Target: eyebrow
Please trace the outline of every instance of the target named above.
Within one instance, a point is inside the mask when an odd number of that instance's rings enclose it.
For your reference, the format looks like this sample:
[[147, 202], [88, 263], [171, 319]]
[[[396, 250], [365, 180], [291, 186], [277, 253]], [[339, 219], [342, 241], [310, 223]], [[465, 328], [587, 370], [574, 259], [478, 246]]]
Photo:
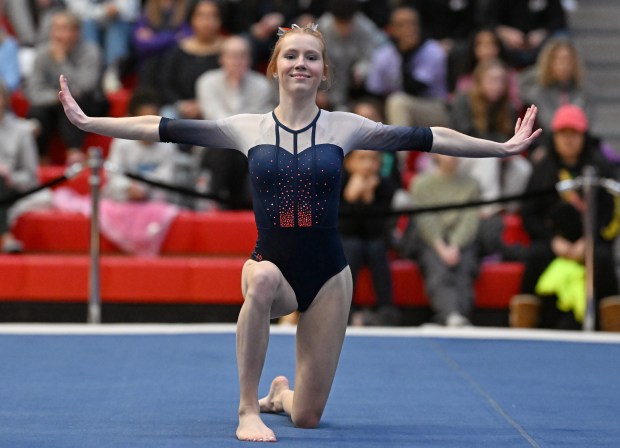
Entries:
[[320, 55], [322, 53], [319, 51], [314, 49], [300, 50], [294, 47], [288, 47], [290, 48], [286, 48], [282, 49], [282, 53], [288, 53], [292, 52], [299, 53], [304, 53], [308, 54], [308, 53]]

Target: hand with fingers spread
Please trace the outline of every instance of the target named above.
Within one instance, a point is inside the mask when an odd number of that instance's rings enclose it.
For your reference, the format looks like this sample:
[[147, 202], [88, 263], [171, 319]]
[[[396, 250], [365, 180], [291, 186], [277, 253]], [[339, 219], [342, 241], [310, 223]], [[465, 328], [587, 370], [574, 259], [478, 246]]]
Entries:
[[515, 155], [527, 149], [542, 133], [541, 129], [533, 130], [537, 113], [537, 107], [533, 105], [527, 109], [523, 119], [518, 119], [515, 128], [515, 134], [511, 139], [504, 143], [500, 143], [490, 140], [473, 137], [448, 128], [438, 127], [432, 127], [433, 141], [431, 152], [441, 154], [459, 157], [506, 157]]

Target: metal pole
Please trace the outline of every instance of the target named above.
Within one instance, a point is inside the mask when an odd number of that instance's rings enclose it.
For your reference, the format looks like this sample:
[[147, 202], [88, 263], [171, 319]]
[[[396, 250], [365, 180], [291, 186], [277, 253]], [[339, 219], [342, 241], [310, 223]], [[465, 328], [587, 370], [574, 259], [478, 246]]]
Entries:
[[596, 188], [598, 181], [595, 168], [591, 166], [585, 166], [583, 172], [583, 192], [586, 209], [584, 215], [585, 260], [586, 280], [586, 306], [583, 323], [583, 330], [590, 332], [595, 331], [596, 321], [595, 296], [594, 273], [594, 253], [596, 226], [595, 225], [597, 211], [596, 208]]
[[88, 319], [88, 323], [97, 324], [101, 323], [101, 303], [100, 280], [100, 255], [99, 232], [99, 210], [101, 179], [101, 169], [103, 165], [102, 148], [92, 147], [88, 151], [88, 165], [90, 169], [89, 183], [91, 192], [91, 211], [90, 234], [90, 261], [89, 284]]

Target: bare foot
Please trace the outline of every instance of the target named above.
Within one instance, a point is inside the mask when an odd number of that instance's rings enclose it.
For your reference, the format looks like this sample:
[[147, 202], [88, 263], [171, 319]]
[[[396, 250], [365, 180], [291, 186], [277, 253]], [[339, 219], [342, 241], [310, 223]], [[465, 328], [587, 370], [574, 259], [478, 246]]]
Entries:
[[283, 376], [277, 376], [272, 382], [268, 396], [265, 397], [259, 400], [260, 412], [275, 413], [283, 412], [284, 410], [282, 402], [282, 392], [290, 390], [289, 382], [287, 378]]
[[236, 432], [237, 438], [241, 441], [264, 442], [276, 442], [277, 440], [274, 432], [265, 425], [258, 414], [245, 414], [239, 416], [239, 425]]

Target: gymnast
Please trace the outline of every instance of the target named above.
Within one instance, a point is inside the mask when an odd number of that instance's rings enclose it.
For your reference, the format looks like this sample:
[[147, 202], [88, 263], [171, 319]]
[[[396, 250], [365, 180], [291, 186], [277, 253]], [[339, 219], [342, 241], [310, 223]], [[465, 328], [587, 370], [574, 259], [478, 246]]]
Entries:
[[[252, 183], [253, 206], [259, 235], [254, 251], [243, 267], [241, 277], [244, 302], [238, 318], [236, 346], [240, 392], [236, 437], [243, 441], [274, 442], [277, 436], [262, 421], [260, 412], [287, 413], [298, 428], [318, 427], [333, 382], [345, 334], [352, 295], [352, 279], [337, 231], [340, 184], [343, 156], [353, 149], [394, 150], [414, 150], [468, 157], [507, 157], [524, 151], [542, 131], [533, 129], [537, 109], [533, 105], [516, 124], [514, 136], [504, 144], [470, 137], [446, 128], [397, 127], [381, 124], [351, 113], [321, 111], [315, 103], [319, 86], [328, 84], [330, 76], [323, 36], [315, 26], [281, 28], [267, 72], [278, 83], [280, 103], [272, 112], [264, 114], [242, 114], [219, 120], [171, 120], [155, 116], [118, 118], [86, 116], [71, 95], [66, 78], [61, 76], [59, 97], [69, 120], [81, 130], [124, 139], [174, 142], [202, 146], [237, 149], [247, 156]], [[297, 327], [295, 389], [290, 389], [288, 379], [280, 375], [273, 380], [267, 396], [258, 400], [258, 388], [268, 345], [270, 319], [289, 314], [295, 310], [302, 312]]]

